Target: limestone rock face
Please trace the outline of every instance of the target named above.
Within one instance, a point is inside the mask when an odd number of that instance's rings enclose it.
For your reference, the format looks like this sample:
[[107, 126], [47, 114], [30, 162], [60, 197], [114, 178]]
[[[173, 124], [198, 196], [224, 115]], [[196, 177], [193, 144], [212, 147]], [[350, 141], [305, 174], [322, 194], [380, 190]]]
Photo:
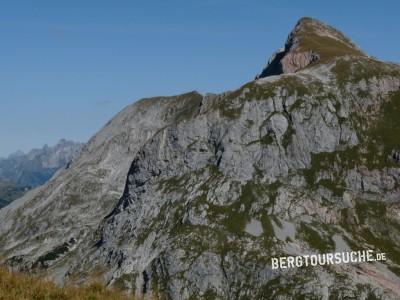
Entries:
[[[360, 54], [345, 54], [340, 47], [328, 60], [321, 51], [317, 62], [292, 72], [251, 81], [236, 90], [216, 95], [201, 95], [195, 92], [177, 96], [141, 100], [126, 108], [93, 137], [76, 159], [48, 183], [0, 211], [0, 256], [13, 269], [43, 272], [59, 283], [69, 282], [82, 283], [94, 273], [102, 275], [107, 284], [117, 286], [146, 299], [366, 299], [371, 298], [398, 299], [400, 282], [400, 166], [394, 158], [400, 146], [400, 69], [398, 65], [384, 63]], [[386, 262], [272, 270], [271, 257], [333, 252], [342, 249], [369, 249], [387, 254]], [[321, 37], [320, 43], [333, 40], [351, 45], [340, 33], [314, 20], [306, 20]]]

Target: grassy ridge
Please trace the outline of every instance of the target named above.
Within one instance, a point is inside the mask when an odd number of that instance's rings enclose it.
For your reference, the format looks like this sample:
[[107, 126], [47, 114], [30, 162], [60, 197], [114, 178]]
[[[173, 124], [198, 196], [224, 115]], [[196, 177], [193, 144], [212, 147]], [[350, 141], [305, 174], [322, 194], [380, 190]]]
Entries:
[[65, 300], [107, 300], [111, 299], [116, 300], [135, 300], [131, 297], [128, 297], [116, 290], [108, 290], [103, 284], [94, 281], [86, 286], [82, 287], [68, 286], [63, 288], [57, 287], [54, 283], [40, 279], [34, 276], [20, 273], [12, 273], [4, 268], [0, 268], [0, 300]]

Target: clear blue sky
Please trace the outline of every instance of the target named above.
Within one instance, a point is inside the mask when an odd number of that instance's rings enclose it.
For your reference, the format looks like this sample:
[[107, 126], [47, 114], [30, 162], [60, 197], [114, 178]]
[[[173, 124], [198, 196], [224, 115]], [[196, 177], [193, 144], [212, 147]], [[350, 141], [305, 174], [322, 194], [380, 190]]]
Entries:
[[0, 1], [0, 157], [20, 149], [26, 151], [33, 147], [56, 143], [61, 138], [85, 141], [105, 124], [111, 117], [125, 106], [142, 97], [161, 95], [169, 95], [195, 90], [202, 92], [219, 92], [237, 87], [254, 77], [261, 70], [270, 54], [277, 48], [282, 46], [289, 32], [300, 17], [307, 16], [318, 18], [342, 30], [367, 52], [384, 60], [400, 62], [400, 6], [399, 1], [310, 1], [278, 0], [274, 1], [230, 0], [211, 0], [191, 1], [185, 0], [107, 1], [95, 0], [42, 1], [38, 0], [24, 1]]

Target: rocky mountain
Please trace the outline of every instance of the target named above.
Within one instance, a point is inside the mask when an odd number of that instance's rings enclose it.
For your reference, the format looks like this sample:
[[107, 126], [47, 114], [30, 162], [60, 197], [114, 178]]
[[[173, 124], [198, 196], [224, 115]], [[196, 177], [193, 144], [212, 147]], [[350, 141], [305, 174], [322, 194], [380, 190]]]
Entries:
[[355, 57], [360, 56], [366, 56], [366, 54], [360, 49], [348, 38], [341, 32], [334, 28], [326, 24], [321, 25], [320, 21], [309, 18], [304, 18], [298, 22], [293, 30], [289, 35], [284, 47], [276, 51], [271, 57], [267, 65], [262, 72], [257, 78], [261, 78], [273, 75], [277, 75], [297, 72], [314, 63], [322, 63], [330, 61], [332, 58], [350, 55]]
[[[369, 57], [340, 32], [317, 20], [303, 17], [289, 35], [284, 50], [276, 53], [259, 77], [235, 90], [216, 95], [193, 92], [177, 96], [143, 99], [125, 108], [86, 144], [78, 156], [47, 183], [0, 210], [0, 256], [11, 268], [45, 275], [59, 283], [83, 283], [93, 274], [101, 274], [108, 285], [117, 286], [146, 299], [319, 299], [398, 299], [400, 295], [400, 110], [400, 66]], [[387, 261], [380, 262], [280, 269], [272, 269], [271, 257], [367, 249], [386, 253]]]
[[41, 149], [33, 149], [26, 154], [20, 151], [13, 154], [6, 158], [0, 158], [0, 208], [17, 198], [21, 196], [28, 190], [43, 184], [53, 176], [55, 172], [66, 165], [79, 150], [82, 146], [82, 144], [62, 139], [55, 146], [50, 147], [46, 145]]

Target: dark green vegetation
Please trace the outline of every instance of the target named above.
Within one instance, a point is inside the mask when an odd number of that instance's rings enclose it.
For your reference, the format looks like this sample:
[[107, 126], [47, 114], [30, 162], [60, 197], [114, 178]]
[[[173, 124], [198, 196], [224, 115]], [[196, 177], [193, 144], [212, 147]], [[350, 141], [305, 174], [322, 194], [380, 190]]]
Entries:
[[38, 268], [36, 267], [42, 268], [46, 268], [48, 264], [49, 263], [50, 263], [69, 251], [68, 245], [69, 244], [65, 243], [61, 245], [56, 247], [51, 251], [40, 257], [38, 259], [35, 263], [33, 267], [34, 268]]
[[30, 188], [31, 187], [19, 187], [7, 182], [4, 182], [0, 181], [0, 208], [4, 207], [10, 203], [14, 200], [24, 195]]

